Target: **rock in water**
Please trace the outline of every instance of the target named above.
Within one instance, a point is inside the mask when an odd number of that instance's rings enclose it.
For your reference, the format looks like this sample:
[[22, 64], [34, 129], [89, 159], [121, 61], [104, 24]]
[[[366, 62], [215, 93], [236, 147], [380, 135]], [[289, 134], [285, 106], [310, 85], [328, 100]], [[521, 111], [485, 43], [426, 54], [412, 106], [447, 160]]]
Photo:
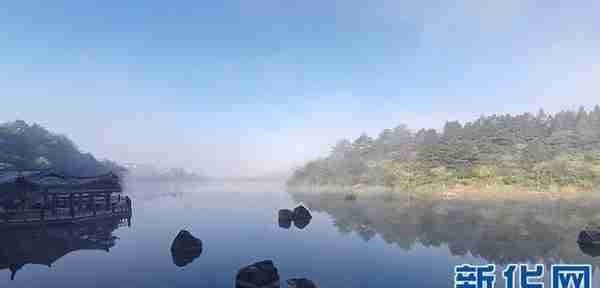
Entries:
[[294, 215], [292, 211], [287, 209], [281, 209], [280, 211], [279, 209], [278, 217], [279, 227], [287, 229], [291, 227], [291, 225], [293, 218]]
[[173, 262], [177, 267], [182, 267], [192, 262], [196, 258], [200, 256], [202, 252], [202, 244], [201, 240], [191, 235], [191, 233], [185, 230], [181, 230], [175, 238], [171, 246], [171, 251]]
[[600, 245], [596, 244], [588, 244], [579, 242], [578, 245], [582, 253], [592, 257], [596, 257], [600, 256]]
[[282, 219], [280, 218], [278, 222], [279, 227], [281, 228], [288, 229], [291, 227], [292, 221], [291, 219]]
[[279, 219], [292, 220], [294, 216], [294, 212], [288, 209], [280, 209], [278, 213], [278, 215]]
[[318, 287], [315, 283], [308, 279], [304, 278], [294, 278], [286, 281], [287, 283], [287, 287], [290, 288], [318, 288]]
[[583, 244], [600, 244], [600, 232], [598, 231], [588, 230], [584, 230], [582, 231], [581, 231], [578, 237], [577, 242]]
[[243, 267], [239, 270], [236, 276], [236, 288], [278, 288], [280, 287], [278, 271], [271, 260], [267, 260], [259, 262]]
[[181, 253], [191, 252], [189, 253], [196, 252], [202, 252], [202, 242], [200, 239], [196, 238], [189, 232], [185, 230], [181, 230], [175, 238], [171, 246], [171, 251]]
[[293, 212], [294, 214], [294, 221], [298, 220], [299, 219], [310, 219], [312, 218], [311, 214], [308, 209], [301, 205], [299, 205], [299, 206], [295, 208]]
[[298, 228], [299, 229], [303, 229], [310, 224], [311, 218], [299, 218], [294, 220], [294, 226]]
[[312, 218], [312, 216], [308, 209], [307, 210], [304, 206], [300, 205], [294, 209], [294, 224], [297, 228], [302, 229], [306, 227], [310, 222]]
[[201, 255], [201, 249], [200, 251], [190, 252], [183, 252], [171, 251], [173, 262], [176, 266], [181, 267], [185, 266], [191, 263], [197, 258]]

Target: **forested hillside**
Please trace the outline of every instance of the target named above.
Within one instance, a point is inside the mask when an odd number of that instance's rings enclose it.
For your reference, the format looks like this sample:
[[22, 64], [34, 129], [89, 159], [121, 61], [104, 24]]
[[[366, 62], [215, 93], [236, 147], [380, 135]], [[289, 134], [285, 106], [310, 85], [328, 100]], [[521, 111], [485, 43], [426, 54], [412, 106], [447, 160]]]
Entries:
[[593, 110], [563, 111], [550, 116], [542, 110], [535, 114], [503, 115], [483, 116], [471, 122], [462, 123], [455, 121], [447, 122], [440, 132], [430, 128], [412, 132], [404, 125], [382, 131], [375, 139], [364, 134], [352, 141], [339, 140], [327, 157], [312, 161], [296, 171], [288, 181], [289, 185], [382, 185], [398, 189], [402, 189], [433, 184], [445, 186], [458, 184], [465, 185], [480, 184], [517, 185], [543, 189], [551, 185], [558, 186], [571, 185], [588, 188], [600, 183], [600, 106], [596, 106]]
[[7, 169], [40, 169], [51, 168], [68, 175], [77, 176], [91, 176], [109, 172], [114, 169], [120, 169], [120, 167], [114, 163], [107, 161], [100, 162], [90, 154], [80, 152], [74, 143], [65, 136], [52, 133], [39, 125], [35, 124], [30, 125], [23, 121], [19, 120], [17, 121], [0, 124], [0, 170]]

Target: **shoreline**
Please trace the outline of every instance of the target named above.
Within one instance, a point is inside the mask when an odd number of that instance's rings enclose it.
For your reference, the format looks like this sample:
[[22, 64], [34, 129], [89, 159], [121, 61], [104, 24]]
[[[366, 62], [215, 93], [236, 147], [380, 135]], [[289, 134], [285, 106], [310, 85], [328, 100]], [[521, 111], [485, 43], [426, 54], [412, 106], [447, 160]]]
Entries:
[[600, 198], [600, 189], [586, 188], [575, 186], [559, 186], [555, 185], [539, 190], [524, 186], [514, 185], [481, 185], [477, 184], [473, 185], [466, 185], [458, 184], [447, 186], [440, 184], [418, 186], [411, 189], [395, 189], [379, 185], [362, 185], [358, 186], [334, 185], [318, 185], [314, 186], [302, 185], [286, 185], [287, 189], [289, 193], [313, 194], [317, 194], [325, 196], [337, 196], [344, 197], [348, 195], [352, 195], [358, 198], [384, 197], [399, 198], [409, 197], [448, 200], [456, 199], [463, 200], [511, 201], [539, 199], [558, 200], [568, 200], [582, 198]]

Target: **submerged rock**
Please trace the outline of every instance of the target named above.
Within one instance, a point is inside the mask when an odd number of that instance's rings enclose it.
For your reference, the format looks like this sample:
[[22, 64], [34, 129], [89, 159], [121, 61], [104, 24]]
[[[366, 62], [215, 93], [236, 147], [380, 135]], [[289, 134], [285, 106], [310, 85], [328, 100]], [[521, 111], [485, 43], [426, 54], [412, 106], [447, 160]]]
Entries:
[[185, 230], [181, 230], [175, 238], [171, 246], [171, 252], [173, 261], [176, 266], [182, 267], [192, 262], [196, 258], [200, 256], [202, 252], [202, 241], [199, 239], [191, 235], [191, 233]]
[[293, 220], [294, 214], [291, 210], [287, 209], [280, 209], [278, 213], [278, 219], [279, 227], [287, 229], [290, 228]]
[[288, 279], [286, 282], [288, 288], [318, 288], [318, 286], [312, 281], [308, 279], [304, 278], [291, 278], [293, 279]]
[[274, 266], [273, 261], [269, 260], [258, 262], [244, 267], [239, 270], [236, 276], [236, 288], [279, 288], [280, 286], [279, 280], [280, 280], [277, 268]]
[[580, 232], [578, 237], [577, 242], [581, 244], [600, 244], [600, 231], [588, 230], [584, 230]]

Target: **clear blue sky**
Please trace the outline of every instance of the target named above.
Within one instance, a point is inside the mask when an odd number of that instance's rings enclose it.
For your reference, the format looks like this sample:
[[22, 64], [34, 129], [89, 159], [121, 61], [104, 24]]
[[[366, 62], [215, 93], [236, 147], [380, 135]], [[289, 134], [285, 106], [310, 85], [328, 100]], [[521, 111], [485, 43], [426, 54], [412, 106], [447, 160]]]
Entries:
[[0, 121], [19, 119], [39, 123], [52, 130], [69, 135], [86, 152], [124, 162], [144, 162], [197, 169], [213, 175], [245, 176], [258, 175], [289, 168], [324, 153], [340, 137], [355, 137], [363, 131], [374, 135], [382, 129], [405, 123], [414, 128], [440, 127], [446, 119], [469, 120], [482, 114], [535, 111], [542, 107], [549, 111], [600, 103], [598, 84], [600, 77], [600, 1], [417, 1], [312, 1], [24, 1], [0, 4]]

